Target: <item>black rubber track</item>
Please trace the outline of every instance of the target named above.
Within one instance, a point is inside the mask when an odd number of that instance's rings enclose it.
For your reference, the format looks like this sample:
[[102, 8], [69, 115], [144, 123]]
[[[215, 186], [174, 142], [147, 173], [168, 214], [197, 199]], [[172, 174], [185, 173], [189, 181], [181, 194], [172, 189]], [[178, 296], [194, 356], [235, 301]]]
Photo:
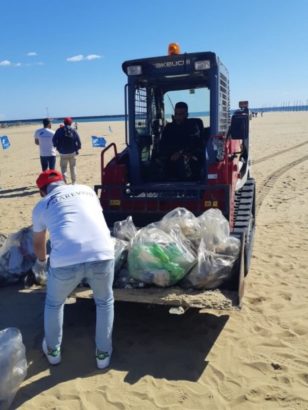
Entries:
[[234, 228], [232, 232], [232, 235], [240, 238], [243, 233], [245, 235], [244, 254], [244, 274], [247, 275], [249, 270], [250, 262], [252, 251], [255, 227], [255, 208], [256, 202], [255, 198], [256, 194], [255, 181], [253, 178], [248, 178], [245, 184], [242, 189], [236, 192], [235, 201], [235, 215], [234, 213], [235, 221]]

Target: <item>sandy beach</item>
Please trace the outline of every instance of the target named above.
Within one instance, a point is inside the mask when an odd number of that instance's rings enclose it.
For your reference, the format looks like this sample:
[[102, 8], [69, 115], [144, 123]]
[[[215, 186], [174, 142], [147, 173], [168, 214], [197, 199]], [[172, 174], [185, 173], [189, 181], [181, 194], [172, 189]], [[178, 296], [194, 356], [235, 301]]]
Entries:
[[[208, 409], [212, 410], [235, 409], [243, 410], [308, 409], [308, 231], [308, 112], [267, 113], [250, 121], [253, 174], [257, 182], [257, 228], [251, 269], [247, 278], [242, 310], [233, 312], [223, 311], [219, 314], [189, 310], [183, 316], [169, 315], [168, 308], [124, 303], [115, 303], [114, 352], [110, 369], [104, 372], [96, 370], [94, 356], [95, 307], [92, 300], [78, 299], [76, 303], [66, 306], [63, 347], [63, 362], [58, 367], [49, 367], [42, 351], [44, 293], [21, 293], [18, 286], [0, 288], [0, 329], [17, 326], [22, 333], [29, 365], [28, 374], [17, 394], [12, 408], [27, 409], [138, 409]], [[34, 144], [33, 133], [37, 126], [28, 125], [1, 129], [1, 135], [9, 135], [11, 146], [7, 151], [0, 150], [0, 232], [7, 235], [30, 225], [32, 208], [40, 197], [34, 182], [40, 171], [38, 147]], [[108, 142], [115, 142], [121, 151], [124, 143], [124, 123], [102, 123], [79, 123], [78, 131], [83, 145], [77, 160], [78, 182], [92, 186], [100, 183], [100, 148], [92, 148], [90, 135], [104, 135]]]

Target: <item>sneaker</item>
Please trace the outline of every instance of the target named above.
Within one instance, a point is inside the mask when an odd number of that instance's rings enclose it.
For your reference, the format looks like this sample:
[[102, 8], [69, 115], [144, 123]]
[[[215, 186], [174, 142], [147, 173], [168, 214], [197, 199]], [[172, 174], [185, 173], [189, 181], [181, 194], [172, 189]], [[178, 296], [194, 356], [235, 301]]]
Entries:
[[110, 363], [110, 354], [106, 352], [101, 352], [97, 350], [96, 351], [96, 359], [97, 367], [100, 369], [104, 369], [108, 367]]
[[51, 365], [56, 365], [60, 363], [61, 361], [61, 352], [60, 348], [53, 349], [49, 349], [47, 346], [46, 340], [44, 338], [42, 344], [42, 349], [48, 361]]

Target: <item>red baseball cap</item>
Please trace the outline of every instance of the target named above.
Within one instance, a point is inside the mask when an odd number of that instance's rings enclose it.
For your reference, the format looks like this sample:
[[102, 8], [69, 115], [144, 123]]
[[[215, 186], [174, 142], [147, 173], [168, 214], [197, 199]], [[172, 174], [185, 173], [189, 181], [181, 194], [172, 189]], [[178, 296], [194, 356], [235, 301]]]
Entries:
[[36, 183], [39, 189], [42, 189], [51, 183], [64, 180], [63, 176], [59, 171], [50, 169], [49, 170], [43, 171], [39, 176], [36, 181]]
[[64, 120], [64, 124], [67, 125], [71, 125], [73, 123], [73, 119], [70, 117], [65, 117]]

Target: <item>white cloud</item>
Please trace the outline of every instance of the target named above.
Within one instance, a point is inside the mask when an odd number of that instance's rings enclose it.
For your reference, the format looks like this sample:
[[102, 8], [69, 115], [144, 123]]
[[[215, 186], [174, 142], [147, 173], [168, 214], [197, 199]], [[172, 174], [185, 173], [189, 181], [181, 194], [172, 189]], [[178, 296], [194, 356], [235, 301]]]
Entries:
[[100, 55], [92, 54], [88, 55], [84, 58], [87, 60], [92, 61], [90, 60], [100, 59], [101, 57]]
[[4, 61], [0, 61], [0, 66], [9, 66], [13, 64], [8, 60], [2, 60]]
[[22, 63], [20, 62], [14, 63], [8, 60], [2, 60], [4, 61], [0, 61], [0, 66], [15, 67], [28, 67], [37, 66], [41, 66], [45, 65], [44, 62], [38, 61], [40, 62], [30, 63]]
[[102, 56], [95, 54], [90, 54], [86, 56], [82, 55], [84, 54], [78, 54], [80, 55], [73, 56], [66, 59], [66, 61], [71, 62], [75, 62], [86, 61], [84, 60], [90, 61], [98, 59], [102, 58], [100, 57]]
[[84, 56], [81, 54], [71, 57], [67, 58], [66, 61], [71, 62], [78, 62], [84, 60]]
[[29, 52], [28, 51], [27, 56], [37, 56], [37, 52]]

